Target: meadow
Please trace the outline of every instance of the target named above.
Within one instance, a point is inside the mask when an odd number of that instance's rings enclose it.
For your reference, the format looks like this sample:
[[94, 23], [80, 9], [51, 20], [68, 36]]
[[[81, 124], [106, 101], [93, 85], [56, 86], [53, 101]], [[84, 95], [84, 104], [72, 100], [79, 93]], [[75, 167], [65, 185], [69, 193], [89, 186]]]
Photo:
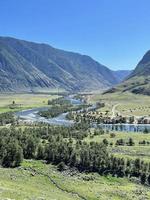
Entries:
[[[150, 134], [146, 134], [141, 132], [124, 132], [115, 131], [107, 133], [106, 133], [102, 135], [97, 135], [93, 136], [89, 135], [88, 137], [84, 139], [87, 142], [92, 142], [90, 141], [98, 142], [102, 142], [105, 138], [108, 142], [108, 149], [110, 153], [118, 157], [123, 158], [121, 157], [125, 158], [134, 159], [139, 158], [144, 161], [146, 162], [150, 162], [150, 144], [139, 144], [139, 142], [144, 142], [142, 141], [150, 142]], [[116, 145], [117, 140], [123, 139], [124, 143], [126, 143], [128, 142], [131, 137], [135, 145], [130, 146], [126, 144], [122, 145]], [[94, 130], [92, 128], [91, 132], [93, 135]], [[113, 134], [114, 136], [112, 137], [111, 135]]]
[[[53, 99], [58, 98], [58, 95], [54, 94], [35, 94], [13, 94], [7, 93], [9, 94], [0, 94], [0, 113], [8, 112], [12, 112], [20, 110], [28, 109], [36, 107], [41, 107], [48, 106], [48, 100], [52, 100]], [[14, 101], [16, 105], [16, 107], [12, 109], [10, 107]]]
[[22, 199], [31, 200], [76, 200], [80, 199], [89, 200], [124, 200], [143, 200], [150, 199], [150, 189], [141, 185], [132, 182], [125, 178], [118, 178], [110, 176], [101, 176], [95, 173], [90, 173], [88, 174], [84, 173], [72, 172], [68, 171], [64, 172], [59, 172], [55, 166], [51, 165], [47, 165], [40, 161], [29, 160], [25, 160], [19, 168], [13, 169], [8, 169], [0, 168], [0, 195], [1, 199], [18, 200], [24, 200]]
[[116, 105], [115, 109], [115, 113], [118, 113], [122, 115], [123, 116], [150, 116], [150, 97], [145, 95], [134, 94], [127, 92], [125, 93], [119, 92], [117, 93], [107, 94], [101, 95], [103, 94], [98, 94], [90, 95], [88, 99], [89, 102], [94, 103], [98, 101], [102, 101], [105, 102], [105, 107], [99, 110], [103, 112], [104, 112], [108, 110], [111, 116], [113, 107]]

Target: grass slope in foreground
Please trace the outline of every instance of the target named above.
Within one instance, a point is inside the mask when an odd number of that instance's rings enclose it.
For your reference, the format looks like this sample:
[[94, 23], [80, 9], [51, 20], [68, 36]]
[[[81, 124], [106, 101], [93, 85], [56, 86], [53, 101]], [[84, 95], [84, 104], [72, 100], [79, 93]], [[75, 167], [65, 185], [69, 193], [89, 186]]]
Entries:
[[54, 166], [45, 164], [40, 161], [23, 161], [21, 168], [10, 169], [0, 168], [0, 199], [30, 200], [68, 200], [72, 199], [103, 200], [131, 200], [150, 199], [150, 188], [139, 185], [131, 182], [125, 178], [117, 178], [109, 176], [107, 177], [101, 176], [97, 174], [89, 174], [81, 173], [83, 174], [75, 173], [73, 176], [68, 173], [62, 173], [58, 171]]

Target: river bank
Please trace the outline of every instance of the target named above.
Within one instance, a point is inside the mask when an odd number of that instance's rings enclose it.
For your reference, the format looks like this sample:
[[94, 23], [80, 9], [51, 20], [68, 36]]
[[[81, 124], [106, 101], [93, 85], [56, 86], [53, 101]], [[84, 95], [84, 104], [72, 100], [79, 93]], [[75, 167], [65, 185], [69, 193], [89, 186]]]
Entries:
[[[57, 125], [68, 126], [72, 125], [75, 123], [74, 120], [70, 120], [67, 118], [66, 117], [68, 113], [68, 112], [63, 113], [58, 115], [58, 116], [51, 118], [46, 118], [39, 115], [39, 112], [48, 110], [50, 108], [48, 107], [40, 107], [42, 108], [37, 108], [16, 112], [16, 117], [23, 121], [27, 123], [37, 123], [35, 122], [41, 123], [45, 123], [53, 125]], [[103, 128], [103, 129], [112, 131], [112, 130], [116, 131], [139, 132], [144, 131], [146, 128], [149, 132], [150, 130], [150, 124], [109, 124], [98, 124], [93, 122], [92, 125], [94, 127], [98, 126], [99, 127]], [[71, 95], [64, 98], [69, 101], [70, 101], [71, 104], [75, 106], [84, 104], [82, 103], [84, 102], [80, 99], [73, 98], [75, 97]], [[90, 105], [88, 108], [84, 109], [84, 111], [88, 112], [94, 109], [96, 109], [96, 104], [92, 104], [94, 105]], [[80, 110], [76, 112], [82, 112], [83, 110], [83, 109]]]

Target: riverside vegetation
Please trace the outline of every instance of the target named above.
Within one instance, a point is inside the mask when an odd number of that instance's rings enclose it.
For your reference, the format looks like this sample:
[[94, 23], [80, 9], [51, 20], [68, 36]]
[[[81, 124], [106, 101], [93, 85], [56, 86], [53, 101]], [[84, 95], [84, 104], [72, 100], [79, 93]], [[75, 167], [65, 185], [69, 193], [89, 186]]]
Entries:
[[64, 97], [59, 97], [61, 98], [50, 100], [48, 101], [48, 105], [52, 105], [51, 106], [48, 110], [44, 111], [40, 111], [39, 114], [40, 116], [48, 118], [52, 118], [56, 117], [60, 114], [68, 112], [76, 111], [87, 108], [90, 105], [85, 104], [79, 105], [75, 105], [77, 106], [72, 105], [70, 101], [63, 98]]

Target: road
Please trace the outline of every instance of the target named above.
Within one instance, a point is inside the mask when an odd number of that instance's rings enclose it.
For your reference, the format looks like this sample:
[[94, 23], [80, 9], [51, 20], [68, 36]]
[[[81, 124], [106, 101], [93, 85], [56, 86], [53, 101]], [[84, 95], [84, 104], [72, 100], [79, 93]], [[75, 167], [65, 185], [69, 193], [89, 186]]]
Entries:
[[[121, 104], [117, 104], [113, 106], [112, 110], [112, 114], [111, 119], [115, 118], [116, 116], [116, 107]], [[118, 114], [120, 114], [119, 111]]]

